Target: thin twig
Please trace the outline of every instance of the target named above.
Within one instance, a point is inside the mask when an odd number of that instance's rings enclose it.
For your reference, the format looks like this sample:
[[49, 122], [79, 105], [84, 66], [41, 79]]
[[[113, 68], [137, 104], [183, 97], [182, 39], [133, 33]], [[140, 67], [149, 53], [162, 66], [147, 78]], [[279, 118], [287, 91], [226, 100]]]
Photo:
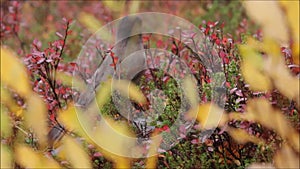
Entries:
[[13, 126], [18, 129], [27, 136], [30, 134], [18, 126], [17, 125]]

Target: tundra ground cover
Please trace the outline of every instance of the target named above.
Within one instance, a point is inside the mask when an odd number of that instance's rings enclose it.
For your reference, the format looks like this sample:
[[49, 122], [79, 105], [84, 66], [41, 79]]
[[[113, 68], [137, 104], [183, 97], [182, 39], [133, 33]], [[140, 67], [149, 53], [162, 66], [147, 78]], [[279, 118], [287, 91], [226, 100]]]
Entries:
[[[1, 1], [1, 168], [62, 168], [215, 168], [245, 168], [249, 167], [290, 168], [299, 168], [299, 2], [263, 2], [257, 3], [233, 1], [227, 2], [208, 1], [200, 2], [193, 1], [188, 3], [168, 1], [141, 2], [137, 1], [122, 2], [106, 1], [101, 2], [69, 1], [56, 2], [48, 1]], [[149, 146], [135, 146], [132, 142], [121, 139], [114, 134], [106, 131], [107, 126], [103, 123], [95, 124], [89, 121], [95, 128], [96, 138], [90, 138], [86, 130], [81, 127], [82, 122], [77, 119], [75, 100], [80, 94], [81, 87], [89, 82], [98, 65], [92, 64], [96, 56], [90, 56], [88, 66], [80, 65], [76, 61], [81, 48], [92, 34], [107, 23], [127, 14], [150, 11], [164, 12], [185, 18], [197, 26], [210, 45], [199, 46], [196, 52], [183, 43], [184, 40], [152, 34], [144, 34], [142, 38], [144, 49], [156, 48], [163, 49], [183, 59], [196, 80], [197, 90], [187, 85], [188, 101], [190, 95], [196, 91], [200, 99], [195, 107], [189, 106], [185, 120], [196, 114], [196, 121], [188, 132], [184, 125], [179, 125], [176, 131], [171, 127], [178, 115], [178, 110], [184, 101], [181, 96], [178, 84], [174, 78], [160, 70], [152, 69], [145, 71], [135, 83], [136, 87], [130, 88], [132, 104], [135, 108], [131, 118], [138, 118], [144, 110], [161, 111], [146, 116], [152, 122], [128, 120], [121, 115], [111, 96], [110, 80], [103, 84], [103, 88], [96, 93], [97, 102], [101, 107], [101, 113], [113, 129], [124, 135], [137, 137], [139, 142], [153, 141]], [[96, 143], [109, 146], [117, 152], [145, 154], [155, 151], [160, 152], [151, 157], [135, 158], [124, 157], [108, 151]], [[209, 76], [211, 70], [203, 65], [203, 57], [208, 65], [213, 65], [220, 60], [222, 73]], [[103, 57], [112, 50], [107, 45], [95, 44], [98, 53], [97, 57]], [[165, 147], [175, 140], [167, 134], [178, 132], [179, 143], [169, 149]], [[154, 53], [147, 53], [150, 63], [161, 63]], [[115, 87], [122, 91], [128, 82], [122, 81]], [[213, 100], [215, 94], [211, 91], [219, 91], [219, 100]], [[215, 120], [220, 112], [224, 114], [219, 122]], [[184, 29], [180, 34], [184, 38], [194, 34], [185, 34]], [[223, 86], [218, 88], [213, 85], [219, 81]], [[117, 58], [113, 58], [112, 68], [116, 66]], [[83, 73], [72, 76], [79, 68]], [[87, 112], [96, 110], [92, 106]], [[73, 81], [79, 84], [74, 88]], [[162, 135], [156, 140], [151, 138]], [[157, 145], [163, 146], [157, 150]]]

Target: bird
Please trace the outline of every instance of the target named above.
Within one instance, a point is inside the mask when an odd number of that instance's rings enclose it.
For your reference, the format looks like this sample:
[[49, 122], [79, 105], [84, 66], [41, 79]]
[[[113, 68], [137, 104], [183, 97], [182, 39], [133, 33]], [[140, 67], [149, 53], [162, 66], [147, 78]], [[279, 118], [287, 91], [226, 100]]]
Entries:
[[[117, 71], [121, 72], [122, 71], [126, 73], [124, 78], [129, 79], [137, 78], [135, 76], [137, 73], [139, 76], [139, 72], [146, 68], [146, 58], [143, 54], [143, 50], [144, 48], [142, 38], [142, 20], [137, 16], [126, 16], [120, 20], [117, 28], [116, 41], [112, 51], [117, 58]], [[115, 71], [111, 64], [113, 61], [112, 57], [106, 56], [102, 63], [95, 72], [92, 77], [92, 83], [88, 84], [85, 91], [81, 93], [79, 97], [75, 101], [76, 105], [85, 110], [92, 102], [95, 96], [95, 93], [98, 89], [100, 83], [108, 79], [109, 76], [113, 75], [114, 71]], [[67, 132], [63, 126], [57, 122], [48, 132], [48, 140], [50, 147], [53, 147], [55, 143], [59, 142], [62, 138]]]
[[[129, 79], [133, 79], [135, 75], [145, 69], [146, 69], [146, 58], [143, 52], [144, 48], [142, 38], [142, 19], [137, 16], [126, 16], [120, 20], [117, 29], [116, 39], [116, 43], [113, 48], [112, 51], [117, 58], [116, 69], [117, 72], [123, 72], [124, 78]], [[106, 56], [101, 65], [97, 69], [92, 77], [91, 83], [87, 85], [86, 90], [80, 94], [79, 98], [76, 101], [76, 105], [84, 109], [92, 102], [95, 97], [95, 93], [99, 85], [103, 82], [108, 79], [108, 77], [114, 74], [115, 69], [111, 65], [113, 61], [112, 57]]]

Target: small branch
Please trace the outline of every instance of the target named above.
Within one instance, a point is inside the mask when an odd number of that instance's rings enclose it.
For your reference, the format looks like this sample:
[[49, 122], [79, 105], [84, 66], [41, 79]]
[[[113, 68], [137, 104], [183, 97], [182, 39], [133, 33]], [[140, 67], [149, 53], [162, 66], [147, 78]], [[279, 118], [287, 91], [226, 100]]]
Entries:
[[[56, 88], [56, 73], [60, 60], [62, 57], [62, 55], [64, 51], [67, 38], [69, 29], [69, 24], [70, 24], [68, 20], [67, 23], [65, 31], [65, 35], [63, 41], [62, 49], [60, 51], [59, 57], [57, 58], [59, 58], [55, 64], [54, 65], [54, 70], [52, 70], [53, 72], [53, 77], [52, 79], [48, 79], [49, 82], [50, 80], [50, 83], [49, 83], [52, 90], [55, 98], [58, 102], [59, 108], [62, 108], [61, 104], [59, 100], [59, 98], [55, 90]], [[51, 80], [52, 80], [53, 83], [51, 83]], [[50, 78], [52, 77], [47, 77]]]
[[59, 55], [59, 59], [58, 60], [56, 64], [55, 62], [54, 70], [53, 79], [54, 83], [53, 86], [55, 89], [56, 85], [56, 73], [60, 60], [60, 59], [62, 56], [65, 46], [68, 34], [69, 29], [69, 25], [70, 25], [69, 21], [67, 21], [67, 26], [65, 32], [65, 36], [64, 36], [62, 48]]
[[193, 55], [194, 56], [198, 56], [193, 58], [195, 58], [201, 62], [203, 65], [203, 63], [199, 54], [198, 54], [192, 49], [187, 45], [184, 44], [184, 47], [188, 49]]
[[21, 131], [23, 133], [27, 136], [30, 134], [18, 126], [16, 124], [14, 127]]

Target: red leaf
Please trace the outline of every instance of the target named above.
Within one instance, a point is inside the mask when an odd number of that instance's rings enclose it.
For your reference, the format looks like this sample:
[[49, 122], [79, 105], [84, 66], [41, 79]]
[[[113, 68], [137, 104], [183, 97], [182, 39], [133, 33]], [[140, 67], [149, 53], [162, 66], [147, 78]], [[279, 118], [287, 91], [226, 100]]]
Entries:
[[226, 87], [230, 88], [231, 87], [229, 82], [227, 82], [225, 83]]
[[77, 68], [77, 64], [73, 62], [69, 63], [72, 68]]
[[114, 57], [113, 60], [114, 63], [117, 63], [118, 62], [118, 58], [116, 57]]
[[163, 131], [170, 132], [170, 130], [168, 126], [166, 125], [165, 125], [161, 128], [162, 130]]
[[160, 48], [164, 48], [164, 45], [162, 40], [158, 40], [156, 44], [157, 47]]
[[226, 45], [228, 40], [227, 39], [226, 37], [223, 37], [222, 41], [223, 45]]
[[45, 60], [45, 58], [43, 58], [39, 57], [35, 59], [37, 59], [37, 64], [40, 64], [44, 62]]
[[205, 30], [204, 34], [207, 35], [210, 29], [208, 26]]
[[164, 76], [163, 78], [163, 82], [167, 83], [170, 78], [169, 76]]
[[172, 53], [176, 54], [177, 48], [178, 47], [174, 44], [172, 44], [172, 48], [171, 49]]
[[219, 54], [225, 64], [228, 64], [229, 62], [229, 60], [226, 53], [223, 51], [222, 50]]
[[56, 114], [52, 113], [49, 118], [50, 118], [51, 121], [55, 121], [55, 115]]
[[241, 97], [244, 95], [242, 93], [241, 90], [238, 90], [234, 93], [237, 95]]
[[68, 22], [68, 21], [64, 16], [62, 19], [64, 22]]
[[152, 35], [143, 35], [142, 38], [143, 42], [148, 42], [151, 36]]
[[97, 152], [93, 154], [93, 157], [99, 157], [104, 156], [99, 152]]
[[211, 36], [212, 41], [213, 40], [216, 40], [217, 38], [216, 32], [215, 34], [214, 32]]
[[294, 74], [299, 74], [300, 72], [300, 67], [292, 67], [291, 70]]
[[110, 66], [115, 68], [116, 66], [116, 64], [115, 63], [111, 63]]
[[47, 59], [46, 62], [48, 63], [53, 62], [53, 59]]
[[190, 142], [193, 144], [198, 144], [199, 143], [199, 139], [194, 139]]
[[215, 26], [215, 23], [214, 23], [210, 21], [207, 22], [207, 27], [211, 28]]

